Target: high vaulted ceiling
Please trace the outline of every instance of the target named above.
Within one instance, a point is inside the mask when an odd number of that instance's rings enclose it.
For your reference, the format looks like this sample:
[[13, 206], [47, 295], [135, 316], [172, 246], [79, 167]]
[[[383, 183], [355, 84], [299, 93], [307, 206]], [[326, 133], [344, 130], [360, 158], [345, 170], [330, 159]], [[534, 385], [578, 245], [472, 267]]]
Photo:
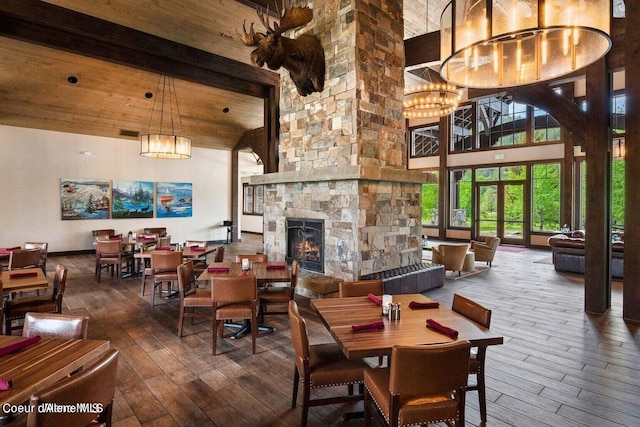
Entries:
[[[128, 139], [135, 143], [138, 133], [157, 132], [157, 118], [149, 128], [151, 110], [155, 100], [144, 97], [147, 92], [156, 93], [159, 74], [104, 60], [21, 41], [15, 38], [0, 36], [0, 124], [23, 127]], [[257, 21], [254, 5], [247, 1], [223, 0], [98, 0], [89, 2], [84, 0], [48, 0], [45, 2], [191, 47], [248, 64], [251, 49], [234, 40], [234, 31], [242, 27], [243, 20]], [[194, 147], [232, 149], [246, 131], [264, 126], [264, 99], [210, 85], [175, 78], [183, 133], [193, 139]], [[439, 29], [440, 14], [448, 0], [405, 0], [405, 39]], [[0, 8], [28, 8], [40, 2], [33, 0], [3, 0]], [[77, 83], [71, 84], [67, 79], [72, 76], [77, 78]], [[160, 100], [155, 96], [157, 110]], [[268, 0], [255, 0], [262, 4]]]

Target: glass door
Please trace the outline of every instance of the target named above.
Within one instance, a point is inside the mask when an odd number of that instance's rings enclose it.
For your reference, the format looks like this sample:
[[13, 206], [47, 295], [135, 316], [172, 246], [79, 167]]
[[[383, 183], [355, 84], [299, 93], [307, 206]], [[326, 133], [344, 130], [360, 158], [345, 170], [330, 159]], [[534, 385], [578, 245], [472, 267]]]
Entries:
[[499, 183], [479, 183], [477, 195], [478, 205], [477, 228], [477, 235], [481, 237], [494, 236], [500, 237], [503, 243], [520, 245], [524, 244], [524, 184], [520, 182], [515, 183], [501, 182]]

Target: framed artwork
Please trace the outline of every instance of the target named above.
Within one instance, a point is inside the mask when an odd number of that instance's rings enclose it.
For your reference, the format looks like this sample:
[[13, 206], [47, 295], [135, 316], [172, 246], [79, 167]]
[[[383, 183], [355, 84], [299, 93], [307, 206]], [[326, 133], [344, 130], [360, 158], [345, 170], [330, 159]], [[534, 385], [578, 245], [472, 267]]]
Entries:
[[156, 218], [192, 217], [192, 183], [170, 183], [158, 182], [156, 185]]
[[73, 179], [61, 178], [60, 183], [61, 207], [61, 220], [99, 219], [110, 219], [111, 191], [111, 181], [98, 179], [94, 180], [90, 179]]
[[153, 218], [154, 210], [154, 183], [145, 181], [124, 181], [114, 180], [112, 187], [112, 207], [111, 214], [113, 219], [124, 218]]

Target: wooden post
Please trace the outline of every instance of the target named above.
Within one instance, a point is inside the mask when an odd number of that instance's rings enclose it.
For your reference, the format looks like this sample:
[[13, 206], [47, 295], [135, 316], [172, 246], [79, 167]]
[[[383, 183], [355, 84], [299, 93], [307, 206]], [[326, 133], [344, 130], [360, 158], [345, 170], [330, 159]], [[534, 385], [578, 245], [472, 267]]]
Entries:
[[585, 138], [586, 160], [586, 181], [585, 260], [585, 312], [603, 314], [611, 308], [611, 291], [610, 262], [611, 252], [610, 219], [610, 199], [611, 195], [610, 182], [610, 153], [611, 141], [609, 128], [610, 100], [610, 79], [604, 58], [586, 68], [586, 86], [587, 114]]
[[640, 65], [640, 5], [636, 2], [627, 2], [626, 3], [626, 71], [625, 89], [626, 99], [626, 118], [625, 157], [625, 226], [623, 312], [623, 318], [627, 321], [640, 324], [640, 267], [638, 261], [640, 257], [640, 204], [640, 192], [637, 187], [640, 180], [640, 123], [638, 119], [640, 112], [640, 82], [633, 74], [633, 70], [637, 70]]

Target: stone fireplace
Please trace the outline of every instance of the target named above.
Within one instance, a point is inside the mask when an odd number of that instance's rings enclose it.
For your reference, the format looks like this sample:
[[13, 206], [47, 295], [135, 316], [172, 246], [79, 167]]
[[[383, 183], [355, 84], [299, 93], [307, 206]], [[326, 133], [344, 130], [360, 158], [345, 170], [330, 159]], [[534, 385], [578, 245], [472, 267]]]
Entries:
[[286, 218], [287, 262], [298, 260], [300, 267], [306, 270], [320, 273], [324, 272], [324, 220], [305, 218]]
[[354, 280], [365, 274], [421, 262], [421, 184], [425, 181], [422, 173], [407, 171], [407, 150], [402, 103], [404, 88], [404, 56], [402, 0], [381, 0], [371, 3], [365, 0], [313, 0], [314, 20], [301, 31], [313, 33], [321, 39], [327, 62], [327, 73], [324, 91], [300, 98], [288, 75], [284, 72], [281, 80], [280, 111], [279, 172], [250, 178], [252, 183], [264, 185], [264, 249], [270, 259], [283, 260], [287, 259], [288, 221], [296, 217], [321, 221], [323, 229], [323, 270], [325, 275], [344, 280]]

